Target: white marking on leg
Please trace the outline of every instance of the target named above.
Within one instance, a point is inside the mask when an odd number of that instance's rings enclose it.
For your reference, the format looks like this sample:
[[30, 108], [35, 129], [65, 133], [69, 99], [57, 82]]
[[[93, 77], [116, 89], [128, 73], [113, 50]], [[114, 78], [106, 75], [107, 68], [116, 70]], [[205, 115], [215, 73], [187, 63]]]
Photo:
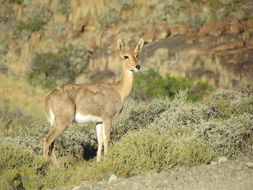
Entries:
[[103, 144], [104, 139], [103, 141], [103, 125], [104, 124], [100, 123], [96, 125], [97, 138], [98, 142], [98, 146], [97, 157], [97, 161], [100, 161], [101, 160], [101, 156]]
[[109, 137], [106, 133], [106, 129], [104, 125], [103, 130], [103, 138], [104, 150], [104, 154], [107, 154], [108, 152], [108, 147]]

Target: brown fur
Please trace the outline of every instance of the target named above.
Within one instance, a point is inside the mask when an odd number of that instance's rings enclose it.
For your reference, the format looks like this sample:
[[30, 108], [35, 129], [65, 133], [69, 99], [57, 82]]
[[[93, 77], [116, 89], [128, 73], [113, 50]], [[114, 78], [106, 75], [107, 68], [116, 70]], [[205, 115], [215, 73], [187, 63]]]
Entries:
[[[118, 46], [123, 63], [122, 68], [122, 79], [114, 84], [101, 83], [81, 84], [74, 84], [64, 85], [57, 87], [47, 94], [45, 98], [45, 110], [47, 117], [53, 121], [52, 124], [54, 127], [50, 133], [44, 138], [44, 156], [47, 157], [48, 153], [52, 152], [55, 158], [54, 149], [54, 140], [67, 128], [69, 124], [75, 120], [76, 113], [86, 116], [90, 115], [99, 117], [103, 121], [97, 122], [98, 140], [99, 145], [97, 159], [100, 160], [102, 146], [104, 143], [104, 150], [106, 154], [108, 151], [108, 143], [109, 143], [112, 120], [114, 118], [119, 114], [122, 109], [123, 103], [125, 99], [131, 92], [133, 80], [133, 71], [135, 71], [137, 67], [137, 63], [136, 55], [141, 51], [143, 44], [143, 40], [140, 40], [135, 49], [134, 52], [124, 52], [123, 45], [121, 41], [118, 42]], [[54, 120], [52, 120], [52, 113], [54, 116]], [[127, 60], [124, 56], [128, 56]], [[102, 137], [101, 133], [102, 130]]]

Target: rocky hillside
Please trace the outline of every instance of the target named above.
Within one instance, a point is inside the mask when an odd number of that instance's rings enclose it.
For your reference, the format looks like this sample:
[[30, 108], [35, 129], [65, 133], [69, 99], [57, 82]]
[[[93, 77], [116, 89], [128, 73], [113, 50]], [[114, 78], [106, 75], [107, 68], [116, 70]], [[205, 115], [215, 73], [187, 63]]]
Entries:
[[[241, 87], [249, 84], [253, 77], [253, 2], [249, 0], [183, 0], [179, 1], [173, 0], [152, 0], [148, 1], [140, 0], [135, 1], [119, 0], [95, 0], [91, 1], [71, 0], [0, 0], [0, 26], [1, 30], [0, 37], [0, 72], [31, 78], [40, 75], [36, 80], [36, 84], [56, 73], [47, 71], [41, 74], [36, 69], [41, 71], [46, 68], [38, 68], [35, 64], [41, 61], [40, 65], [54, 65], [63, 68], [61, 57], [68, 58], [68, 65], [74, 65], [74, 71], [69, 80], [60, 80], [56, 83], [93, 81], [115, 79], [116, 75], [120, 70], [119, 58], [116, 48], [116, 42], [118, 38], [123, 38], [125, 42], [131, 45], [139, 38], [144, 38], [146, 44], [143, 53], [140, 58], [144, 68], [154, 68], [159, 70], [162, 74], [169, 73], [176, 76], [193, 76], [209, 83], [218, 88], [228, 88]], [[65, 70], [60, 70], [59, 76], [64, 76]]]

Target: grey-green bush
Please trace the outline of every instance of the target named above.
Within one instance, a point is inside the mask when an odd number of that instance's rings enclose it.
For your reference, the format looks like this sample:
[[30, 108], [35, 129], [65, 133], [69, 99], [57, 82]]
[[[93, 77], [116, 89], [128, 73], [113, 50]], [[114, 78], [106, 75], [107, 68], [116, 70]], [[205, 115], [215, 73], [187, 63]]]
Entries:
[[80, 74], [85, 71], [89, 63], [89, 54], [87, 50], [83, 47], [74, 46], [69, 44], [68, 46], [61, 48], [56, 52], [38, 53], [35, 52], [32, 58], [31, 65], [31, 71], [29, 75], [30, 82], [34, 85], [40, 85], [44, 87], [51, 88], [62, 84], [73, 83], [76, 77]]
[[214, 121], [204, 122], [199, 125], [194, 126], [194, 130], [193, 134], [194, 138], [203, 140], [211, 146], [215, 152], [221, 155], [224, 155], [230, 157], [235, 157], [241, 154], [250, 149], [252, 145], [247, 144], [249, 138], [252, 138], [253, 132], [253, 115], [246, 112], [245, 114], [235, 117], [229, 119], [224, 121]]
[[116, 119], [113, 123], [112, 137], [116, 140], [117, 139], [118, 139], [129, 131], [137, 130], [138, 129], [147, 127], [150, 124], [161, 114], [165, 111], [167, 110], [170, 105], [168, 99], [155, 99], [149, 103], [145, 102], [138, 103], [134, 102], [130, 102], [130, 104], [126, 104], [122, 113]]
[[22, 167], [32, 167], [38, 170], [38, 171], [42, 169], [48, 165], [48, 161], [42, 159], [42, 157], [35, 155], [32, 151], [17, 144], [12, 142], [12, 141], [6, 139], [2, 139], [4, 140], [1, 140], [0, 149], [1, 154], [0, 163], [0, 173], [1, 173], [5, 170], [17, 168]]
[[178, 165], [183, 166], [193, 166], [199, 164], [206, 163], [211, 160], [213, 154], [211, 149], [204, 142], [199, 140], [195, 140], [191, 137], [182, 135], [182, 133], [178, 133], [177, 130], [160, 130], [146, 129], [142, 129], [135, 132], [130, 132], [125, 136], [117, 143], [113, 144], [111, 152], [109, 156], [105, 158], [105, 161], [112, 161], [112, 170], [118, 175], [129, 176], [146, 173], [148, 171], [158, 172], [164, 170], [166, 170]]
[[250, 154], [252, 150], [253, 124], [252, 101], [252, 95], [233, 91], [217, 91], [198, 103], [187, 102], [187, 92], [179, 92], [174, 100], [164, 99], [155, 99], [150, 102], [138, 102], [131, 100], [125, 104], [125, 108], [119, 117], [114, 121], [109, 155], [103, 157], [99, 164], [92, 160], [83, 162], [83, 158], [88, 159], [93, 158], [96, 154], [97, 142], [94, 124], [72, 124], [56, 141], [56, 151], [58, 156], [72, 155], [79, 159], [76, 164], [67, 164], [58, 169], [54, 168], [50, 169], [40, 161], [41, 157], [36, 154], [42, 154], [42, 140], [50, 129], [48, 124], [43, 120], [17, 110], [0, 109], [0, 135], [2, 140], [0, 144], [0, 167], [2, 171], [0, 189], [6, 189], [6, 187], [31, 189], [48, 188], [87, 181], [94, 182], [106, 179], [113, 173], [120, 176], [130, 176], [142, 174], [149, 172], [158, 172], [170, 169], [174, 167], [187, 167], [207, 163], [219, 155], [226, 156], [232, 159], [244, 154]]
[[47, 6], [41, 3], [35, 2], [31, 2], [25, 1], [24, 4], [25, 4], [27, 8], [25, 14], [26, 12], [26, 19], [19, 22], [18, 27], [19, 31], [21, 32], [26, 31], [30, 33], [36, 31], [40, 30], [42, 27], [44, 25], [49, 21], [52, 15], [52, 13]]

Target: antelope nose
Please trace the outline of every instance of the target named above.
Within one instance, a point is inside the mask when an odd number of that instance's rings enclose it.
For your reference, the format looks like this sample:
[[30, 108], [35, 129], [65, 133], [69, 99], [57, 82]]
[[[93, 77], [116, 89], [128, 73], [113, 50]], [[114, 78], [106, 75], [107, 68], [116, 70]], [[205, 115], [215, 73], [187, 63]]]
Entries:
[[140, 69], [140, 65], [136, 65], [136, 69], [140, 70], [138, 69]]

